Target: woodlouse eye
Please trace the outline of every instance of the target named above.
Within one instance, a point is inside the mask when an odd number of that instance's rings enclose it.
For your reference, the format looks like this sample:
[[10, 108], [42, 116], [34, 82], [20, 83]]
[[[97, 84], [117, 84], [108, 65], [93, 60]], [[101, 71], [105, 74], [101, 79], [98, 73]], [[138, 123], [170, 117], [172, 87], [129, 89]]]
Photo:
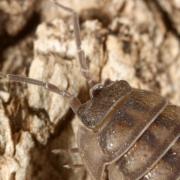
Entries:
[[90, 92], [90, 96], [91, 98], [96, 96], [100, 93], [104, 86], [102, 84], [99, 84], [95, 85], [95, 86], [91, 88]]
[[93, 87], [91, 88], [90, 92], [90, 96], [91, 98], [96, 96], [101, 92], [103, 88], [108, 86], [112, 84], [114, 82], [109, 79], [107, 79], [102, 86], [102, 84], [97, 84]]

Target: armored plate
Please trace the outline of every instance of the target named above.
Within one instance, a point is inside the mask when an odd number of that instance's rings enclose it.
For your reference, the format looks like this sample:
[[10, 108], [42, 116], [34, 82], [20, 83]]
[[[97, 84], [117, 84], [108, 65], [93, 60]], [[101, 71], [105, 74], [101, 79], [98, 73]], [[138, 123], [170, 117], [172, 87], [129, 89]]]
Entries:
[[[90, 129], [83, 126], [79, 128], [78, 137], [78, 143], [81, 156], [85, 165], [92, 177], [96, 180], [102, 179], [103, 178], [105, 166], [107, 165], [110, 173], [110, 169], [113, 169], [112, 172], [116, 169], [125, 169], [123, 173], [118, 170], [120, 177], [124, 176], [124, 179], [135, 179], [140, 178], [148, 172], [162, 157], [171, 147], [177, 140], [179, 135], [179, 127], [177, 119], [179, 118], [178, 113], [178, 108], [174, 106], [167, 106], [167, 101], [157, 94], [147, 91], [139, 90], [131, 88], [128, 84], [123, 81], [115, 82], [106, 87], [93, 96], [91, 100], [81, 108], [86, 112], [81, 117], [90, 124], [94, 121], [92, 128]], [[106, 92], [107, 88], [116, 87], [120, 88], [120, 92], [114, 101], [113, 97], [114, 90], [107, 89], [112, 93], [107, 94], [111, 99], [111, 103], [104, 107], [103, 105], [107, 99], [104, 100], [102, 95]], [[104, 101], [98, 110], [98, 105], [95, 112], [90, 112], [94, 107], [95, 100], [100, 104], [100, 100]], [[155, 146], [159, 144], [159, 149]], [[170, 124], [169, 128], [166, 127]], [[128, 92], [124, 91], [128, 89]], [[99, 97], [101, 98], [97, 101]]]
[[[146, 174], [164, 157], [170, 156], [166, 154], [174, 144], [178, 147], [179, 145], [178, 143], [180, 135], [180, 108], [176, 106], [169, 105], [158, 117], [154, 123], [149, 127], [141, 137], [135, 144], [124, 156], [108, 167], [109, 173], [109, 180], [115, 180], [115, 177], [120, 177], [126, 180], [134, 180], [142, 178]], [[180, 172], [180, 164], [175, 162], [179, 162], [178, 158], [180, 157], [180, 152], [177, 150], [176, 158], [171, 160], [174, 161], [174, 171], [179, 170]], [[174, 177], [176, 176], [172, 171], [172, 176]], [[146, 176], [149, 177], [149, 175]]]

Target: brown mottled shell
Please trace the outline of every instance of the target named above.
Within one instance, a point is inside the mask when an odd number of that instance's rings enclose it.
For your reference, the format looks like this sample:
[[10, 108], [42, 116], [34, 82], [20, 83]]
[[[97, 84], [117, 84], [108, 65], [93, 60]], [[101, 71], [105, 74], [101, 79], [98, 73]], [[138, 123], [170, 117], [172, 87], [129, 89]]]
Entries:
[[78, 142], [81, 155], [85, 165], [94, 180], [102, 180], [106, 169], [109, 180], [135, 180], [139, 179], [146, 180], [175, 180], [180, 179], [180, 108], [170, 104], [163, 98], [155, 93], [147, 91], [131, 88], [127, 82], [123, 81], [116, 81], [104, 86], [103, 88], [94, 90], [93, 97], [86, 103], [81, 106], [78, 112], [78, 114], [85, 126], [80, 127], [78, 134]]

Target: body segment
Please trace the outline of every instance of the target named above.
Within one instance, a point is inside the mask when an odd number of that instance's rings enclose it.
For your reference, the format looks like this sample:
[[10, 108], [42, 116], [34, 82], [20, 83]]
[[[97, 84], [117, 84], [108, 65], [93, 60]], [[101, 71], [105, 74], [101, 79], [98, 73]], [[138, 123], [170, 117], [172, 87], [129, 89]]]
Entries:
[[[93, 119], [94, 127], [90, 129], [83, 127], [80, 128], [78, 137], [80, 152], [86, 167], [95, 180], [103, 179], [105, 167], [108, 169], [108, 175], [110, 180], [121, 180], [134, 180], [144, 178], [146, 178], [151, 171], [158, 176], [157, 170], [153, 172], [153, 168], [159, 169], [159, 173], [165, 170], [155, 165], [164, 164], [164, 160], [175, 144], [178, 148], [178, 141], [180, 134], [180, 108], [173, 105], [169, 105], [165, 99], [158, 95], [152, 92], [128, 88], [129, 91], [116, 93], [116, 100], [106, 110], [106, 112], [101, 112], [102, 109], [97, 109], [97, 112], [102, 115], [101, 119], [91, 117], [92, 112], [88, 111], [92, 106], [91, 100], [83, 106], [86, 113], [86, 121], [91, 122]], [[94, 98], [97, 100], [99, 96], [100, 98], [98, 102], [103, 104], [104, 99], [102, 97], [101, 93], [104, 94], [108, 86], [108, 90], [114, 87], [114, 84], [125, 87], [119, 88], [119, 91], [126, 89], [129, 86], [123, 81], [118, 81], [104, 87]], [[177, 151], [175, 161], [179, 162], [179, 151]], [[178, 166], [174, 168], [174, 172], [180, 170]], [[169, 180], [177, 175], [173, 174], [169, 176]], [[109, 94], [112, 100], [113, 94]], [[119, 99], [117, 98], [117, 94], [120, 94]], [[88, 120], [88, 113], [90, 113], [90, 117]]]

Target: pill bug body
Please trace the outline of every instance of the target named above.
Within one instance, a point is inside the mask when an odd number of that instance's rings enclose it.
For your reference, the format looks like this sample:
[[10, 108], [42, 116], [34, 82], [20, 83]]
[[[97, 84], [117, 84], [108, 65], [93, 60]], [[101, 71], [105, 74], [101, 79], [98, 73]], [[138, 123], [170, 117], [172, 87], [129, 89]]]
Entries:
[[117, 81], [104, 85], [106, 86], [93, 90], [91, 99], [80, 107], [78, 111], [78, 114], [85, 126], [82, 126], [79, 130], [78, 137], [78, 141], [80, 153], [85, 165], [92, 177], [96, 180], [103, 179], [106, 169], [109, 180], [132, 180], [141, 179], [145, 180], [149, 179], [168, 180], [174, 180], [180, 178], [180, 143], [179, 139], [180, 133], [180, 108], [176, 106], [169, 104], [166, 99], [152, 92], [131, 88], [126, 81]]

